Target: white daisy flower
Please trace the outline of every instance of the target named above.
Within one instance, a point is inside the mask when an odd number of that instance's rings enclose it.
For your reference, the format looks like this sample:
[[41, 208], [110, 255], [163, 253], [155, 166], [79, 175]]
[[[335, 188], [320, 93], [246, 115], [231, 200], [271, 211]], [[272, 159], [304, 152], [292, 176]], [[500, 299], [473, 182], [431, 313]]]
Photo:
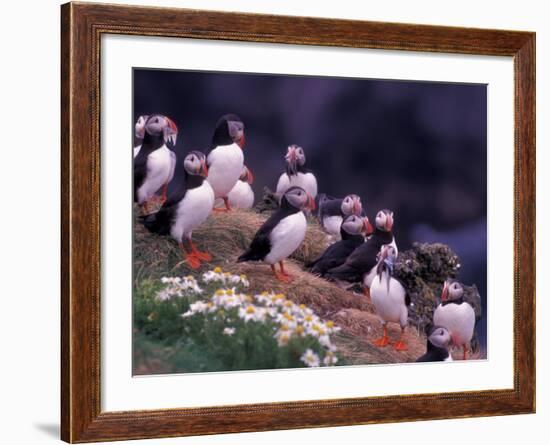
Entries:
[[338, 361], [338, 359], [334, 353], [330, 351], [327, 351], [323, 360], [324, 365], [329, 366], [335, 365]]
[[231, 336], [235, 333], [236, 329], [232, 327], [226, 327], [225, 329], [224, 327], [223, 333], [224, 335]]
[[308, 348], [302, 355], [300, 358], [301, 361], [305, 363], [308, 367], [319, 367], [320, 365], [320, 360], [318, 355], [312, 350]]

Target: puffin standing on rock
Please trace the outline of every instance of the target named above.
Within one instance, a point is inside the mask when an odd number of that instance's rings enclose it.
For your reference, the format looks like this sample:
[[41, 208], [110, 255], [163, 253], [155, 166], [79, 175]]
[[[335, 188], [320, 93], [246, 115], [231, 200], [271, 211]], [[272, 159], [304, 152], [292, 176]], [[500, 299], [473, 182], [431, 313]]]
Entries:
[[295, 186], [300, 187], [306, 191], [311, 197], [316, 198], [318, 189], [317, 184], [317, 180], [315, 176], [306, 166], [306, 160], [305, 153], [302, 147], [293, 144], [288, 147], [286, 157], [285, 155], [286, 168], [286, 172], [281, 175], [278, 181], [276, 189], [276, 195], [281, 198], [289, 188]]
[[463, 299], [464, 289], [462, 285], [456, 281], [445, 281], [443, 291], [441, 297], [442, 303], [435, 309], [433, 318], [434, 324], [445, 327], [450, 333], [453, 345], [463, 347], [463, 360], [467, 360], [467, 352], [474, 332], [475, 324], [475, 312], [473, 307]]
[[[253, 176], [250, 170], [245, 166], [243, 166], [242, 173], [234, 187], [231, 190], [228, 195], [228, 199], [230, 207], [233, 208], [249, 209], [253, 207], [254, 201], [254, 193], [251, 187], [253, 180]], [[218, 198], [215, 204], [216, 208], [223, 206], [224, 204], [220, 197]]]
[[[372, 236], [364, 243], [355, 249], [342, 265], [331, 269], [325, 275], [326, 278], [351, 282], [359, 282], [363, 280], [372, 273], [372, 278], [376, 273], [376, 267], [378, 263], [378, 256], [383, 245], [391, 244], [394, 239], [392, 232], [393, 222], [393, 213], [389, 210], [380, 210], [375, 220], [375, 229]], [[365, 292], [368, 296], [368, 287], [366, 287]], [[372, 280], [370, 278], [369, 287]]]
[[[237, 262], [250, 261], [263, 261], [271, 265], [272, 270], [278, 280], [289, 283], [293, 278], [285, 271], [283, 261], [297, 249], [306, 237], [307, 223], [303, 210], [315, 210], [315, 202], [312, 196], [300, 187], [290, 187], [282, 197], [280, 207], [260, 228], [255, 235], [248, 250], [239, 257]], [[280, 272], [274, 267], [277, 262], [280, 266]]]
[[[170, 235], [178, 242], [184, 257], [190, 267], [195, 269], [199, 267], [202, 261], [207, 262], [211, 260], [211, 255], [207, 253], [198, 251], [192, 241], [192, 231], [206, 220], [210, 213], [214, 202], [214, 193], [208, 181], [204, 180], [208, 174], [205, 155], [198, 151], [190, 151], [184, 159], [184, 185], [173, 194], [163, 205], [158, 212], [141, 217], [141, 221], [149, 231], [162, 235]], [[185, 239], [189, 242], [190, 252], [186, 251], [184, 244]]]
[[347, 258], [354, 250], [365, 242], [365, 236], [368, 236], [374, 231], [368, 219], [353, 214], [346, 217], [341, 226], [341, 240], [331, 245], [322, 253], [320, 257], [308, 264], [308, 267], [311, 267], [311, 272], [318, 275], [323, 276], [328, 270], [339, 266], [345, 262]]
[[178, 130], [173, 121], [165, 116], [156, 114], [148, 117], [145, 122], [143, 129], [143, 142], [134, 159], [134, 199], [142, 208], [143, 213], [149, 213], [149, 202], [156, 192], [162, 188], [162, 202], [166, 201], [168, 183], [173, 179], [176, 162], [176, 154], [166, 146], [168, 141], [175, 145]]
[[404, 334], [408, 321], [408, 306], [411, 304], [410, 297], [403, 286], [397, 279], [392, 276], [394, 263], [397, 257], [397, 253], [395, 249], [392, 245], [386, 245], [382, 249], [379, 261], [376, 270], [376, 275], [373, 280], [370, 290], [370, 294], [378, 316], [383, 326], [383, 336], [374, 342], [375, 346], [383, 347], [389, 344], [389, 339], [387, 331], [387, 322], [399, 323], [401, 327], [401, 334], [399, 339], [394, 345], [394, 349], [401, 351], [407, 350], [407, 346], [403, 339]]
[[243, 169], [244, 163], [244, 159], [243, 150], [245, 142], [245, 131], [244, 124], [240, 118], [233, 114], [228, 114], [221, 117], [216, 125], [212, 141], [212, 149], [207, 157], [207, 165], [209, 170], [208, 181], [214, 190], [215, 198], [222, 198], [226, 208], [215, 208], [216, 211], [230, 211], [231, 207], [229, 201], [228, 195], [238, 181]]
[[426, 329], [427, 337], [427, 352], [416, 360], [416, 362], [453, 361], [448, 349], [451, 342], [451, 337], [449, 332], [445, 327], [439, 326], [429, 325]]
[[342, 199], [326, 199], [320, 200], [319, 209], [319, 219], [324, 230], [329, 234], [333, 236], [339, 236], [343, 219], [349, 215], [363, 216], [363, 209], [360, 197], [354, 194], [351, 194]]

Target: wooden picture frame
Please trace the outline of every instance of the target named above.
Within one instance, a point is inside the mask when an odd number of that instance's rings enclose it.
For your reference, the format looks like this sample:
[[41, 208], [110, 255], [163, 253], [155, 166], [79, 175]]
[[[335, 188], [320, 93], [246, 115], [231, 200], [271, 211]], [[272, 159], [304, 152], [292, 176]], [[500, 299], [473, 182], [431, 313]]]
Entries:
[[[95, 4], [68, 3], [61, 7], [61, 85], [61, 141], [62, 257], [61, 298], [62, 357], [61, 362], [61, 437], [68, 442], [84, 442], [330, 426], [529, 413], [535, 412], [535, 33], [326, 19]], [[432, 394], [425, 394], [198, 408], [119, 412], [102, 412], [100, 401], [100, 282], [100, 76], [101, 38], [102, 34], [119, 34], [345, 47], [506, 56], [513, 56], [515, 75], [515, 179], [514, 258], [514, 389]]]

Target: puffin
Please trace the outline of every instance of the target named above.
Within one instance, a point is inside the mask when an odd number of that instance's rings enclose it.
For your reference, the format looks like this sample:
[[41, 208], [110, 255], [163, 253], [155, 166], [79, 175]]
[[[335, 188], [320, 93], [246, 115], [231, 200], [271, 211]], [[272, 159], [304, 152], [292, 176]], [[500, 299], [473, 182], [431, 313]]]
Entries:
[[[382, 247], [387, 244], [391, 244], [394, 238], [392, 233], [393, 221], [393, 212], [389, 210], [385, 209], [379, 211], [375, 220], [375, 228], [371, 237], [369, 238], [352, 252], [342, 265], [331, 269], [326, 272], [325, 277], [334, 280], [340, 280], [350, 282], [359, 282], [365, 279], [370, 273], [375, 272], [378, 261], [378, 257]], [[368, 287], [364, 287], [365, 294], [368, 296]]]
[[173, 179], [176, 162], [176, 154], [166, 146], [168, 141], [175, 145], [178, 132], [177, 126], [171, 119], [162, 115], [156, 114], [148, 117], [144, 124], [142, 145], [134, 159], [134, 201], [140, 205], [144, 214], [149, 213], [149, 202], [156, 192], [162, 188], [162, 202], [166, 201], [168, 183]]
[[317, 180], [315, 176], [306, 166], [306, 157], [303, 148], [295, 144], [293, 144], [287, 147], [287, 153], [285, 157], [286, 166], [286, 170], [279, 178], [276, 188], [276, 195], [281, 198], [290, 187], [295, 186], [301, 187], [315, 199], [318, 191]]
[[[182, 187], [175, 191], [163, 205], [158, 212], [142, 216], [141, 221], [148, 230], [159, 235], [169, 235], [178, 242], [184, 258], [189, 266], [194, 269], [198, 268], [202, 261], [207, 262], [211, 260], [211, 255], [196, 248], [192, 240], [192, 231], [203, 223], [210, 214], [214, 201], [214, 192], [209, 182], [205, 179], [208, 175], [205, 155], [199, 151], [190, 151], [185, 157], [183, 163], [184, 179]], [[185, 249], [184, 240], [188, 240], [189, 252]]]
[[[384, 238], [386, 242], [389, 238], [389, 234], [391, 234], [391, 240], [389, 243], [395, 250], [397, 256], [398, 254], [398, 250], [394, 235], [393, 235], [392, 231], [394, 220], [394, 215], [392, 211], [387, 209], [383, 209], [378, 212], [375, 219], [375, 223], [376, 227], [383, 231], [385, 230], [385, 234]], [[367, 296], [368, 294], [368, 290], [376, 273], [376, 267], [374, 267], [363, 277], [363, 288]]]
[[364, 213], [360, 197], [355, 194], [350, 194], [342, 199], [320, 199], [319, 204], [319, 218], [324, 231], [333, 236], [339, 236], [341, 232], [340, 229], [343, 219], [347, 216], [353, 214], [359, 216], [365, 216]]
[[139, 151], [140, 151], [145, 132], [145, 123], [149, 116], [147, 115], [142, 115], [137, 119], [135, 126], [135, 133], [133, 153], [134, 159], [138, 155]]
[[[228, 195], [229, 204], [231, 208], [249, 209], [253, 207], [254, 201], [254, 193], [251, 187], [253, 180], [253, 176], [250, 170], [244, 165], [239, 179]], [[215, 203], [216, 209], [224, 205], [222, 198], [218, 198]]]
[[[301, 187], [293, 186], [288, 189], [282, 197], [280, 207], [260, 228], [255, 235], [248, 250], [238, 257], [237, 262], [252, 261], [263, 261], [270, 265], [273, 272], [278, 280], [288, 283], [292, 281], [292, 277], [285, 271], [283, 261], [297, 249], [306, 237], [307, 223], [303, 210], [315, 210], [315, 202], [312, 196]], [[280, 272], [275, 268], [277, 262], [280, 266]]]
[[448, 349], [451, 342], [451, 337], [449, 332], [445, 327], [429, 324], [426, 329], [427, 337], [427, 349], [426, 353], [419, 357], [415, 362], [453, 361], [452, 357]]
[[345, 217], [340, 229], [341, 235], [341, 240], [331, 245], [316, 259], [308, 264], [312, 273], [322, 276], [330, 269], [337, 267], [344, 263], [347, 258], [354, 250], [365, 242], [365, 236], [372, 234], [373, 229], [367, 217], [363, 218], [354, 214]]
[[231, 206], [229, 200], [228, 195], [238, 181], [242, 173], [244, 162], [244, 157], [243, 152], [245, 141], [245, 129], [243, 121], [236, 114], [226, 114], [219, 119], [216, 125], [212, 140], [211, 149], [207, 157], [207, 166], [209, 171], [208, 180], [215, 194], [215, 198], [222, 198], [224, 202], [225, 208], [216, 208], [215, 211], [231, 211]]
[[463, 348], [463, 360], [467, 360], [467, 354], [471, 340], [473, 336], [475, 325], [475, 312], [473, 307], [463, 299], [464, 291], [462, 284], [454, 280], [447, 280], [444, 285], [441, 297], [441, 302], [434, 312], [433, 320], [434, 324], [445, 327], [450, 333], [453, 345], [458, 346]]
[[383, 336], [372, 343], [376, 346], [381, 347], [387, 346], [389, 343], [387, 328], [387, 322], [399, 323], [401, 327], [401, 334], [399, 339], [394, 345], [394, 350], [403, 351], [407, 350], [407, 346], [403, 338], [408, 321], [408, 307], [411, 303], [410, 298], [406, 290], [400, 281], [393, 277], [393, 271], [394, 263], [397, 257], [397, 253], [395, 249], [391, 244], [383, 246], [379, 260], [376, 269], [376, 275], [373, 280], [370, 289], [370, 295], [377, 314], [383, 326]]

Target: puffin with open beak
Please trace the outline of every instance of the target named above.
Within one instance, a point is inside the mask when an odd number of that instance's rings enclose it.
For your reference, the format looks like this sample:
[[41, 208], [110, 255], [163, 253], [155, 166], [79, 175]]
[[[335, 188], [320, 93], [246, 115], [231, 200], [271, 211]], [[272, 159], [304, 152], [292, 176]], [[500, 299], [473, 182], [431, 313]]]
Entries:
[[[280, 207], [260, 228], [255, 235], [248, 250], [238, 258], [237, 262], [250, 261], [263, 261], [270, 265], [273, 272], [278, 280], [285, 282], [291, 282], [292, 278], [286, 271], [284, 267], [284, 260], [290, 256], [301, 244], [305, 238], [307, 227], [307, 222], [303, 210], [310, 211], [315, 210], [315, 202], [312, 196], [300, 187], [290, 187], [282, 197]], [[280, 272], [274, 267], [278, 262], [280, 266]]]
[[168, 142], [175, 145], [178, 132], [177, 126], [170, 118], [157, 114], [147, 117], [142, 130], [136, 132], [136, 136], [143, 134], [143, 142], [134, 159], [134, 201], [140, 205], [144, 214], [149, 213], [149, 203], [156, 192], [162, 189], [162, 202], [166, 201], [168, 184], [173, 179], [176, 162], [176, 154], [166, 146]]
[[[233, 208], [249, 209], [253, 207], [254, 203], [254, 192], [252, 189], [251, 184], [253, 184], [253, 176], [251, 171], [245, 166], [243, 166], [242, 173], [237, 182], [228, 195], [228, 199], [230, 207]], [[224, 203], [222, 199], [218, 198], [215, 203], [215, 208], [220, 208], [224, 206]]]
[[342, 265], [354, 250], [365, 242], [365, 236], [369, 236], [373, 233], [373, 228], [367, 217], [361, 217], [353, 214], [346, 217], [341, 226], [341, 240], [331, 245], [315, 260], [308, 265], [311, 269], [312, 273], [322, 276], [329, 270]]
[[[207, 262], [211, 260], [211, 255], [196, 248], [192, 240], [192, 231], [203, 223], [209, 217], [214, 201], [214, 193], [209, 183], [206, 179], [208, 172], [205, 155], [198, 151], [191, 151], [186, 156], [183, 163], [184, 171], [184, 183], [182, 187], [175, 191], [163, 205], [158, 212], [140, 217], [141, 221], [149, 231], [162, 235], [170, 235], [178, 242], [184, 258], [189, 266], [194, 269], [198, 268], [202, 262]], [[189, 251], [185, 247], [184, 240], [189, 243]]]
[[382, 249], [376, 269], [376, 275], [373, 280], [370, 289], [370, 295], [377, 314], [383, 326], [383, 336], [373, 342], [375, 346], [382, 347], [386, 346], [390, 343], [387, 330], [387, 322], [399, 323], [401, 328], [401, 334], [399, 339], [394, 345], [394, 349], [401, 351], [407, 350], [407, 346], [404, 340], [405, 329], [408, 323], [408, 307], [411, 302], [409, 296], [401, 282], [396, 279], [393, 275], [394, 263], [397, 257], [397, 253], [394, 247], [390, 245], [385, 245]]
[[433, 318], [434, 324], [445, 327], [450, 333], [453, 346], [463, 347], [463, 359], [467, 360], [467, 354], [474, 331], [475, 325], [475, 309], [463, 299], [464, 291], [462, 284], [457, 281], [449, 280], [444, 283], [443, 290], [441, 296], [441, 304], [435, 309]]
[[287, 153], [285, 157], [286, 171], [279, 178], [276, 189], [276, 195], [281, 198], [290, 187], [295, 186], [300, 187], [310, 194], [315, 199], [318, 191], [317, 180], [315, 176], [306, 166], [306, 156], [303, 148], [297, 145], [293, 144], [287, 148]]
[[344, 219], [345, 218], [350, 215], [365, 216], [363, 207], [359, 196], [355, 194], [351, 194], [341, 199], [330, 199], [332, 200], [323, 199], [319, 205], [319, 219], [324, 230], [330, 235], [334, 237], [340, 236], [341, 232], [340, 228]]
[[[393, 212], [389, 210], [385, 209], [379, 211], [375, 220], [375, 228], [373, 234], [361, 245], [355, 249], [342, 265], [331, 269], [324, 276], [329, 279], [345, 281], [354, 283], [355, 282], [365, 281], [367, 276], [371, 274], [375, 275], [379, 256], [382, 246], [393, 243], [394, 239], [392, 231], [393, 225]], [[368, 280], [368, 286], [364, 287], [365, 294], [368, 296], [368, 288], [372, 280]], [[397, 249], [395, 251], [397, 255]]]
[[209, 171], [208, 181], [213, 188], [216, 198], [221, 198], [224, 202], [225, 208], [215, 208], [216, 211], [230, 211], [231, 207], [228, 196], [230, 192], [236, 184], [241, 176], [244, 164], [245, 128], [243, 121], [236, 115], [232, 114], [228, 114], [221, 117], [217, 123], [212, 140], [212, 145], [211, 150], [207, 157], [207, 164]]

